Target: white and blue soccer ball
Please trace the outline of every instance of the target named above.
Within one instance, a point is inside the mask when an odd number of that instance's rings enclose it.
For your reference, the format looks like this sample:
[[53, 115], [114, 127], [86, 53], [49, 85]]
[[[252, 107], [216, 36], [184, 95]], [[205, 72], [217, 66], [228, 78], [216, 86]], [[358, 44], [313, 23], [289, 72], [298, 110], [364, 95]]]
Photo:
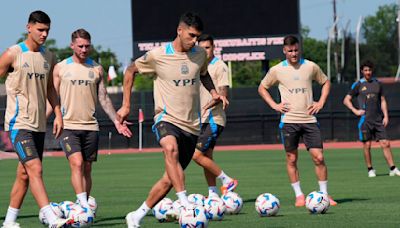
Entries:
[[69, 216], [71, 212], [71, 211], [75, 209], [74, 204], [75, 206], [75, 203], [71, 201], [63, 201], [59, 203], [59, 208], [61, 209], [63, 216], [63, 218], [69, 218]]
[[265, 217], [274, 216], [278, 213], [280, 208], [280, 204], [279, 200], [275, 195], [268, 193], [264, 193], [260, 195], [259, 195], [256, 200], [255, 203], [255, 208], [257, 212], [261, 217]]
[[[54, 202], [50, 202], [50, 206], [55, 215], [59, 218], [63, 218], [63, 213], [59, 206], [59, 204]], [[43, 212], [40, 209], [39, 214], [39, 218], [40, 222], [44, 225], [49, 225], [48, 221]]]
[[188, 201], [193, 204], [196, 205], [200, 206], [204, 206], [205, 198], [202, 194], [190, 194], [188, 197]]
[[72, 218], [73, 220], [73, 224], [72, 222], [71, 227], [78, 228], [85, 227], [89, 227], [93, 224], [94, 220], [94, 216], [92, 210], [88, 208], [81, 207], [80, 205], [76, 204], [73, 206], [73, 210], [71, 210], [68, 218]]
[[206, 215], [209, 220], [222, 220], [226, 209], [224, 201], [219, 197], [210, 197], [205, 200], [204, 210], [205, 208]]
[[164, 198], [160, 201], [153, 207], [152, 212], [155, 217], [159, 222], [163, 222], [167, 221], [166, 215], [168, 211], [169, 211], [173, 209], [173, 202], [171, 199], [167, 198]]
[[233, 192], [228, 192], [223, 195], [222, 195], [221, 199], [224, 201], [226, 209], [225, 212], [228, 214], [238, 214], [241, 210], [243, 206], [243, 201], [242, 199], [237, 193]]
[[310, 212], [312, 214], [324, 214], [329, 209], [330, 205], [330, 203], [328, 195], [326, 193], [319, 191], [314, 191], [307, 195], [306, 200], [306, 207]]
[[204, 228], [208, 227], [208, 221], [204, 207], [192, 204], [191, 204], [185, 208], [182, 208], [179, 218], [179, 223], [181, 228]]

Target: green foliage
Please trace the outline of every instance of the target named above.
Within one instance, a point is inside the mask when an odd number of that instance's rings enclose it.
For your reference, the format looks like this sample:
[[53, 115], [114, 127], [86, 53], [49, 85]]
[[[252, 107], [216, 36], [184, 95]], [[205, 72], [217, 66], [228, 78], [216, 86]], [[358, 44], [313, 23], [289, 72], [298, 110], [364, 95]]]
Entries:
[[153, 89], [153, 81], [154, 83], [153, 77], [146, 76], [140, 75], [142, 74], [137, 74], [135, 78], [134, 87], [136, 92], [137, 91], [148, 91]]
[[258, 86], [264, 74], [262, 71], [262, 68], [261, 61], [250, 61], [248, 62], [232, 62], [232, 75], [233, 85], [231, 85], [235, 88], [242, 87], [254, 87]]

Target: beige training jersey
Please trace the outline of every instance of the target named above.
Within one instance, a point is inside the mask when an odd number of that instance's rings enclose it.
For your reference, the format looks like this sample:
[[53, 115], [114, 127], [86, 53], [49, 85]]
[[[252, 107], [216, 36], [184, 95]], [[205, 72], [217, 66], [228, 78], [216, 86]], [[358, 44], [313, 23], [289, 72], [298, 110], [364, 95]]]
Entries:
[[57, 64], [59, 68], [61, 111], [63, 116], [64, 126], [65, 129], [76, 130], [82, 130], [99, 131], [98, 122], [95, 115], [98, 93], [98, 85], [101, 78], [101, 66], [94, 61], [88, 58], [84, 64], [74, 62], [73, 58], [70, 57]]
[[271, 68], [262, 81], [261, 84], [267, 89], [276, 84], [280, 85], [278, 86], [281, 98], [281, 102], [290, 103], [290, 111], [281, 116], [281, 122], [286, 123], [313, 123], [317, 122], [316, 116], [307, 114], [307, 108], [314, 103], [313, 102], [312, 81], [314, 80], [322, 86], [327, 80], [327, 76], [322, 71], [317, 64], [308, 60], [301, 59], [296, 67], [289, 64], [286, 60]]
[[[211, 77], [217, 91], [219, 92], [219, 87], [229, 86], [228, 69], [227, 65], [223, 61], [216, 57], [214, 57], [208, 65], [208, 71]], [[202, 122], [207, 123], [213, 123], [217, 124], [221, 126], [226, 126], [226, 116], [222, 103], [221, 103], [208, 110], [208, 112], [202, 117]], [[203, 107], [212, 100], [212, 97], [208, 90], [201, 84], [200, 92], [201, 98], [201, 107]]]
[[6, 80], [7, 106], [5, 116], [5, 130], [8, 131], [19, 129], [23, 129], [38, 132], [46, 132], [46, 110], [47, 86], [53, 64], [55, 60], [53, 54], [42, 47], [41, 47], [39, 52], [31, 52], [25, 43], [22, 42], [9, 48], [13, 56], [15, 56], [13, 64], [14, 72], [9, 73]]
[[155, 48], [136, 60], [135, 63], [140, 73], [154, 75], [154, 91], [153, 91], [155, 107], [155, 114], [154, 119], [155, 123], [165, 121], [175, 125], [183, 130], [195, 135], [199, 135], [200, 127], [200, 82], [200, 75], [205, 75], [207, 71], [207, 60], [205, 50], [197, 46], [193, 47], [190, 51], [183, 53], [175, 51], [171, 42], [167, 45]]

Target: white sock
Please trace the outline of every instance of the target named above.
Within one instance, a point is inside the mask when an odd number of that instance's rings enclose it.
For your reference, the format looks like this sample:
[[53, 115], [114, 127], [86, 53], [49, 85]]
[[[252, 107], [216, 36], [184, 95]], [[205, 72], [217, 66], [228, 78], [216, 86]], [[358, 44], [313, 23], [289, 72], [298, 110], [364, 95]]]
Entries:
[[80, 205], [85, 208], [88, 208], [89, 209], [88, 199], [87, 194], [87, 192], [84, 192], [80, 193], [76, 195], [78, 200], [79, 200]]
[[186, 190], [179, 192], [176, 193], [176, 194], [181, 203], [182, 206], [186, 207], [190, 204], [187, 197], [186, 192]]
[[328, 181], [318, 181], [318, 182], [320, 189], [321, 192], [328, 194], [327, 187], [327, 185]]
[[20, 209], [13, 208], [9, 206], [7, 212], [4, 222], [4, 223], [9, 222], [16, 222], [17, 217], [19, 213], [19, 211]]
[[147, 202], [143, 202], [143, 204], [136, 210], [135, 215], [140, 221], [150, 210], [150, 209], [146, 203]]
[[49, 223], [50, 224], [54, 224], [57, 219], [57, 217], [53, 211], [50, 205], [47, 205], [43, 207], [39, 210], [43, 212], [45, 216]]
[[232, 180], [232, 178], [231, 178], [222, 171], [221, 172], [219, 176], [216, 177], [221, 180], [223, 185], [225, 185], [229, 184]]
[[217, 189], [217, 187], [215, 186], [209, 186], [208, 188], [209, 192], [209, 196], [214, 193], [218, 194]]
[[296, 196], [297, 197], [301, 195], [304, 195], [301, 189], [300, 185], [300, 181], [296, 182], [291, 184]]

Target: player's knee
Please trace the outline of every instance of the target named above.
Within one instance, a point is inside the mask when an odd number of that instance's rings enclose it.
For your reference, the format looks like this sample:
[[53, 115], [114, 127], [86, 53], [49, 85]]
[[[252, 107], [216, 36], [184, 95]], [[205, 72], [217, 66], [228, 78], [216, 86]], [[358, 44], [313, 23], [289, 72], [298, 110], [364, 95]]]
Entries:
[[318, 155], [313, 157], [313, 162], [314, 160], [315, 165], [323, 165], [325, 164], [324, 160], [324, 156], [321, 154], [322, 155]]
[[29, 163], [28, 161], [26, 165], [25, 163], [25, 167], [27, 171], [27, 176], [28, 174], [29, 178], [36, 177], [41, 177], [42, 175], [42, 166], [40, 162], [35, 162], [28, 164]]
[[92, 168], [91, 163], [85, 162], [84, 169], [85, 174], [90, 174], [92, 170]]
[[70, 159], [69, 161], [71, 169], [75, 171], [76, 170], [83, 170], [83, 161], [78, 159]]
[[168, 144], [164, 146], [163, 149], [164, 153], [168, 154], [172, 154], [177, 152], [176, 147], [174, 144]]
[[390, 146], [390, 141], [388, 140], [381, 140], [380, 143], [382, 148], [389, 148]]
[[17, 173], [17, 179], [24, 182], [28, 182], [29, 181], [29, 177], [25, 169], [21, 169], [23, 170], [18, 170]]
[[201, 158], [204, 156], [201, 152], [197, 151], [193, 154], [192, 161], [193, 159], [196, 163], [200, 162]]

